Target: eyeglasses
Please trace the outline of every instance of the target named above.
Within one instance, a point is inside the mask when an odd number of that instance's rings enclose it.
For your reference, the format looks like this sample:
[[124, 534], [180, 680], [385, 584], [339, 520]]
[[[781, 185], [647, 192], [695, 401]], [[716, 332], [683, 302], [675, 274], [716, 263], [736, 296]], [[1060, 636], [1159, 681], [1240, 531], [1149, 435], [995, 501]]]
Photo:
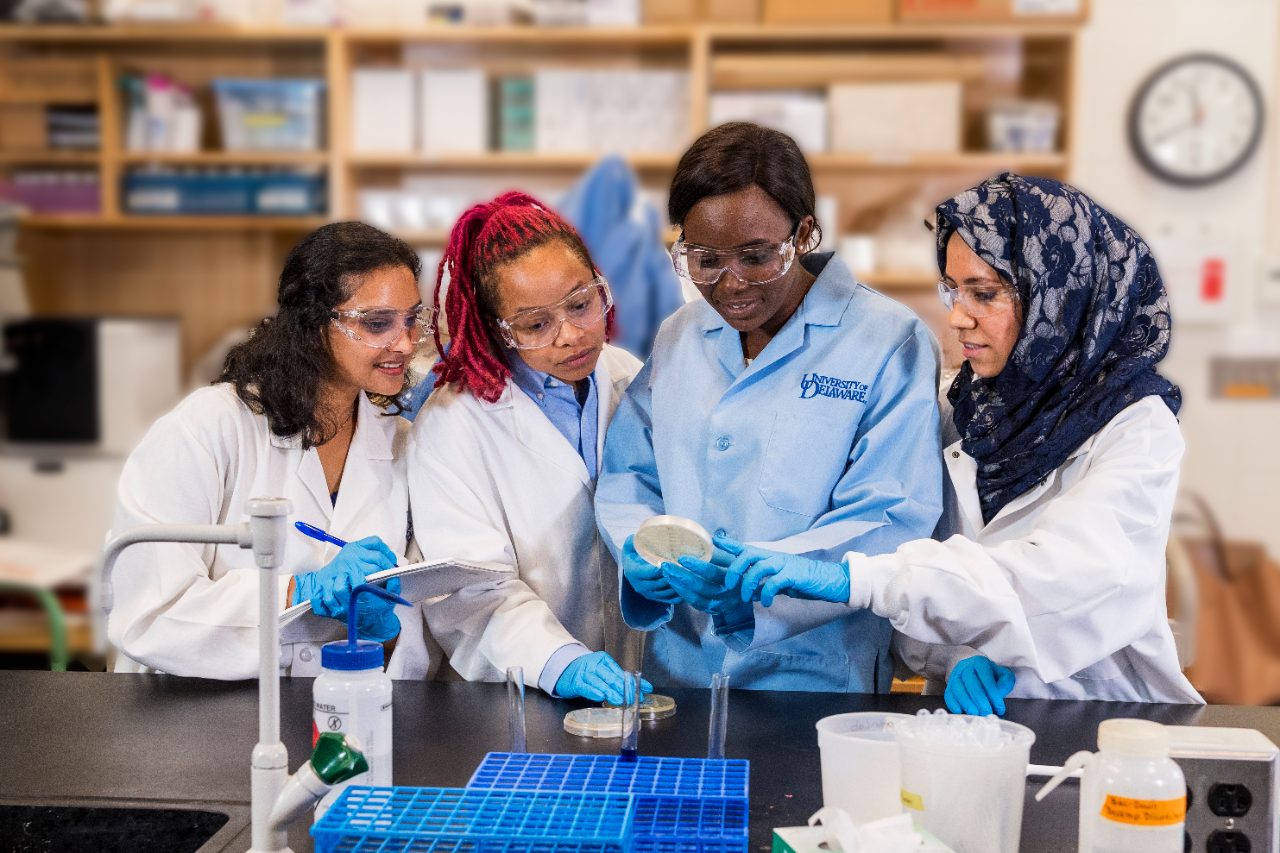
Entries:
[[942, 279], [938, 284], [938, 292], [942, 303], [950, 312], [958, 303], [971, 318], [979, 319], [1011, 309], [1018, 301], [1018, 295], [1011, 286], [1003, 282], [998, 282], [952, 285]]
[[330, 312], [330, 318], [347, 337], [376, 349], [384, 349], [397, 343], [402, 335], [407, 331], [411, 345], [416, 346], [425, 342], [435, 329], [436, 315], [435, 308], [420, 306], [406, 311], [380, 308], [370, 309], [334, 310]]
[[612, 296], [606, 279], [601, 275], [585, 285], [576, 289], [552, 305], [521, 311], [496, 323], [507, 345], [517, 349], [535, 349], [550, 345], [555, 341], [565, 320], [580, 329], [588, 329], [601, 320], [613, 306]]
[[715, 284], [728, 269], [740, 280], [752, 284], [764, 284], [777, 280], [787, 273], [794, 259], [796, 250], [796, 235], [794, 233], [783, 242], [761, 244], [741, 249], [719, 250], [688, 244], [679, 239], [670, 250], [676, 273], [698, 285]]

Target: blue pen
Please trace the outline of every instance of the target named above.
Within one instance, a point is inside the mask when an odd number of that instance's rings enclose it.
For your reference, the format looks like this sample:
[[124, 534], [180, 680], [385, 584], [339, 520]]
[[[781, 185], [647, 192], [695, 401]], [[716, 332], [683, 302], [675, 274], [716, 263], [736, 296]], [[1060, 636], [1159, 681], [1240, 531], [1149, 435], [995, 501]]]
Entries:
[[294, 526], [300, 532], [308, 537], [340, 547], [345, 547], [348, 543], [340, 538], [336, 537], [321, 529], [301, 521], [297, 521]]

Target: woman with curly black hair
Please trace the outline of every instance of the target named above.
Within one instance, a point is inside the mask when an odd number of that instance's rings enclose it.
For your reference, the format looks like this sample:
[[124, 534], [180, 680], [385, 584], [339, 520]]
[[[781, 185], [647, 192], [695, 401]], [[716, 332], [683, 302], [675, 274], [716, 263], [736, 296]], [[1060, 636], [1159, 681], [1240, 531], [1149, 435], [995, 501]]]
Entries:
[[[227, 356], [220, 383], [195, 391], [154, 425], [124, 466], [113, 528], [118, 531], [146, 523], [225, 523], [243, 520], [246, 500], [262, 494], [289, 498], [295, 517], [354, 541], [338, 550], [297, 534], [287, 539], [281, 590], [288, 605], [309, 599], [316, 613], [343, 620], [351, 590], [370, 573], [394, 566], [408, 545], [407, 489], [401, 452], [408, 424], [396, 416], [412, 354], [433, 330], [435, 312], [421, 304], [417, 284], [421, 261], [409, 245], [370, 226], [349, 222], [327, 225], [309, 234], [290, 252], [279, 280], [278, 310]], [[175, 543], [138, 546], [125, 552], [114, 569], [116, 602], [107, 631], [118, 652], [116, 671], [152, 671], [219, 679], [253, 678], [257, 671], [258, 573], [249, 550]], [[398, 677], [423, 677], [427, 661], [417, 609], [402, 608], [403, 624], [391, 604], [367, 595], [360, 603], [359, 636], [383, 642], [399, 639], [387, 671]], [[283, 646], [282, 666], [291, 675], [315, 675], [320, 670], [319, 643], [342, 636], [342, 626], [334, 621], [332, 635]]]

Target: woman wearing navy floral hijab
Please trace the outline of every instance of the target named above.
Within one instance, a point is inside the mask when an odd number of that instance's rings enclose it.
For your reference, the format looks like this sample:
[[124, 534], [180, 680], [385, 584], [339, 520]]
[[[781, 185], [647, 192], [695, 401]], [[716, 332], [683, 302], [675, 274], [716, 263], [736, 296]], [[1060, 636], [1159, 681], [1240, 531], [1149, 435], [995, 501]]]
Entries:
[[1001, 174], [939, 205], [936, 234], [943, 300], [966, 361], [947, 394], [953, 415], [944, 421], [944, 453], [953, 489], [939, 539], [908, 542], [889, 555], [847, 554], [842, 563], [823, 563], [721, 540], [715, 557], [744, 598], [769, 606], [776, 595], [840, 602], [887, 617], [899, 633], [899, 651], [908, 665], [934, 680], [947, 679], [946, 701], [954, 712], [1004, 713], [1004, 696], [1202, 703], [1180, 670], [1165, 608], [1165, 549], [1184, 446], [1178, 426], [1179, 390], [1154, 369], [1169, 349], [1171, 325], [1166, 292], [1151, 250], [1136, 232], [1077, 189], [1053, 180]]

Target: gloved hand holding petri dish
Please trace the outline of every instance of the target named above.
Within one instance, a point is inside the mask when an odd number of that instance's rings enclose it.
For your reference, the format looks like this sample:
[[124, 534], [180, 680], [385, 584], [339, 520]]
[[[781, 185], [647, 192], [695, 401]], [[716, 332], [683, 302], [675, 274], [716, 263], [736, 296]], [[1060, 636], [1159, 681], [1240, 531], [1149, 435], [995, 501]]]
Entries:
[[693, 520], [673, 515], [659, 515], [650, 518], [641, 524], [634, 535], [633, 544], [639, 556], [654, 566], [660, 566], [664, 563], [678, 564], [680, 557], [688, 556], [704, 561], [710, 561], [713, 554], [712, 537], [702, 526]]

